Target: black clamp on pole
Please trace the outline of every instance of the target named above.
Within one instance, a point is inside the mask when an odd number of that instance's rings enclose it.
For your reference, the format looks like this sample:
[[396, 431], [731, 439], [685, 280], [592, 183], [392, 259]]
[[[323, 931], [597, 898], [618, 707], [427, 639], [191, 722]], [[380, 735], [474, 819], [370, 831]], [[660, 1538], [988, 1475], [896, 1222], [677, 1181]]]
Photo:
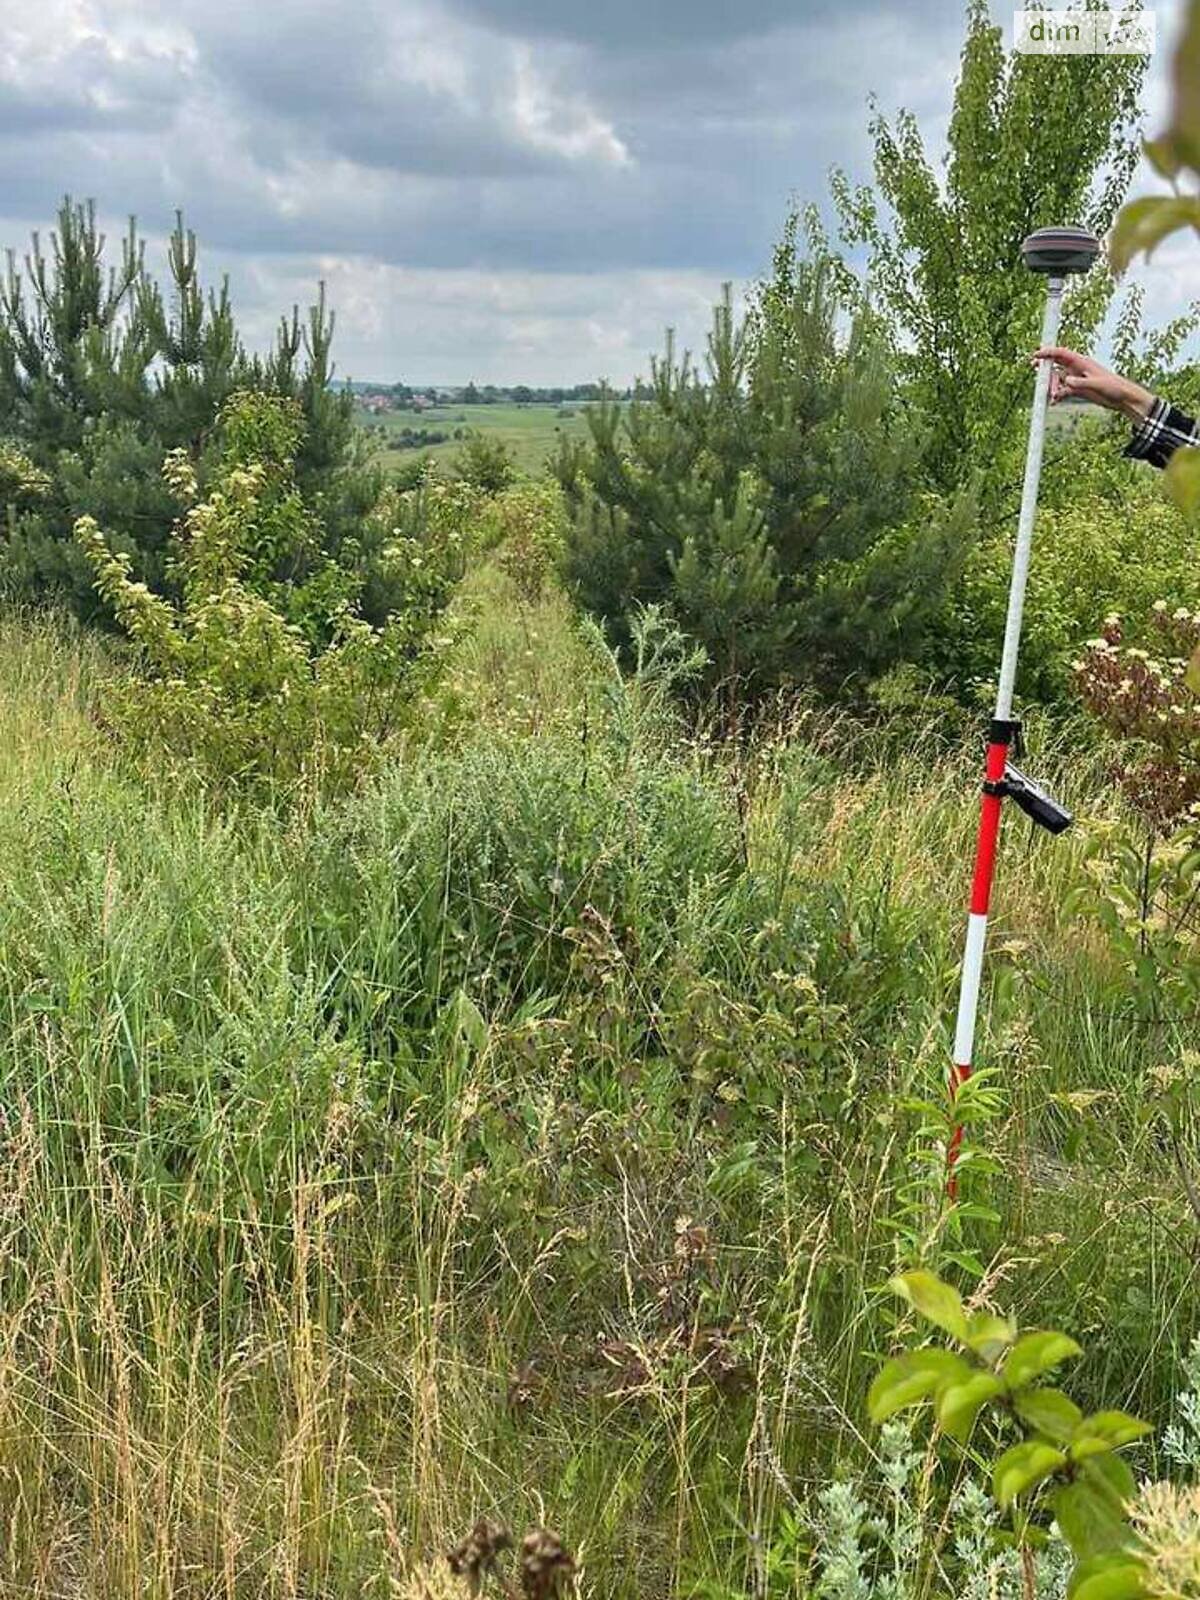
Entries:
[[985, 793], [1012, 800], [1034, 823], [1054, 835], [1060, 834], [1072, 825], [1074, 819], [1071, 812], [1053, 798], [1045, 788], [1010, 763], [1006, 763], [1004, 778], [997, 782], [985, 781], [982, 786]]
[[1022, 725], [1019, 719], [999, 719], [993, 718], [989, 724], [988, 743], [1002, 745], [1006, 748], [1011, 748], [1019, 755], [1023, 753]]

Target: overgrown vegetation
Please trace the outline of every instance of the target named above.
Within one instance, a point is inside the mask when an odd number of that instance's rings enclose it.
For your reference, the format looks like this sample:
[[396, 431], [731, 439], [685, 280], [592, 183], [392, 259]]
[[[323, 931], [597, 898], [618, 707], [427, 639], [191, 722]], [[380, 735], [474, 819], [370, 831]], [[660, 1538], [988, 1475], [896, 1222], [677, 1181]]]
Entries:
[[801, 259], [789, 235], [751, 316], [737, 323], [728, 299], [716, 312], [703, 376], [669, 344], [654, 368], [653, 385], [623, 412], [616, 404], [595, 406], [588, 414], [591, 447], [563, 445], [558, 468], [574, 521], [566, 573], [579, 602], [621, 631], [637, 605], [664, 603], [708, 652], [708, 682], [733, 702], [750, 698], [790, 675], [835, 691], [848, 676], [863, 680], [906, 658], [961, 571], [970, 542], [968, 501], [943, 501], [922, 490], [917, 472], [921, 423], [905, 402], [879, 326], [868, 309], [857, 308], [848, 334], [838, 328], [845, 304], [828, 256]]
[[[903, 110], [890, 121], [877, 106], [873, 114], [874, 186], [857, 188], [839, 172], [833, 188], [845, 241], [869, 251], [869, 281], [917, 401], [931, 425], [924, 462], [935, 484], [955, 486], [979, 471], [995, 488], [1018, 464], [1027, 380], [1019, 356], [1035, 345], [1044, 287], [1020, 263], [1019, 243], [1032, 229], [1070, 219], [1101, 235], [1112, 225], [1140, 156], [1140, 92], [1148, 58], [1084, 55], [1048, 59], [1004, 50], [1004, 35], [981, 0], [971, 0], [942, 177], [936, 173], [916, 118]], [[1063, 339], [1087, 347], [1094, 339], [1113, 294], [1114, 279], [1100, 268], [1070, 297]]]
[[12, 253], [0, 293], [0, 438], [8, 455], [28, 461], [31, 471], [11, 485], [0, 465], [7, 524], [0, 545], [0, 585], [19, 598], [52, 598], [90, 616], [98, 605], [90, 567], [70, 533], [81, 515], [117, 531], [135, 578], [161, 590], [166, 580], [166, 557], [177, 508], [161, 470], [169, 452], [185, 449], [204, 484], [224, 450], [217, 419], [236, 390], [256, 390], [294, 402], [303, 424], [296, 457], [297, 482], [311, 509], [316, 553], [354, 572], [362, 561], [356, 535], [382, 484], [357, 445], [350, 397], [331, 390], [333, 319], [322, 292], [303, 322], [297, 310], [282, 320], [274, 348], [264, 357], [246, 353], [226, 285], [206, 292], [199, 276], [196, 237], [178, 220], [168, 251], [169, 282], [165, 288], [148, 271], [142, 242], [132, 221], [117, 258], [96, 223], [94, 206], [66, 199], [47, 251], [36, 233], [21, 271]]
[[[945, 870], [967, 854], [974, 752], [952, 767], [922, 744], [878, 760], [841, 725], [805, 721], [739, 756], [695, 745], [669, 707], [687, 647], [662, 622], [646, 622], [632, 681], [546, 597], [519, 612], [504, 580], [488, 580], [488, 657], [471, 641], [442, 692], [452, 698], [506, 657], [519, 675], [472, 736], [418, 750], [339, 807], [221, 812], [191, 783], [149, 792], [113, 761], [91, 715], [110, 693], [110, 666], [42, 625], [8, 624], [2, 647], [6, 740], [0, 764], [6, 1145], [12, 1181], [3, 1248], [6, 1583], [27, 1593], [131, 1594], [151, 1570], [163, 1592], [358, 1594], [459, 1538], [481, 1510], [556, 1528], [599, 1593], [762, 1592], [756, 1563], [779, 1560], [770, 1592], [803, 1594], [819, 1569], [820, 1497], [837, 1467], [861, 1471], [862, 1397], [891, 1336], [876, 1287], [897, 1267], [954, 1253], [986, 1308], [1000, 1290], [1036, 1321], [1070, 1327], [1088, 1347], [1073, 1388], [1079, 1402], [1167, 1419], [1194, 1324], [1195, 1268], [1186, 1185], [1149, 1110], [1173, 1061], [1182, 1147], [1197, 1149], [1188, 1012], [1139, 1026], [1133, 977], [1068, 896], [1088, 876], [1086, 842], [1020, 845], [1004, 882], [986, 1057], [1000, 1067], [962, 1172], [975, 1210], [948, 1232], [942, 1150], [927, 1107], [943, 1104], [944, 1030], [960, 916]], [[959, 1487], [942, 1472], [927, 1480], [921, 1537], [932, 1537]], [[526, 624], [562, 653], [547, 677], [527, 655]], [[1094, 814], [1105, 787], [1076, 770], [1067, 794]]]
[[[1032, 228], [1070, 216], [1102, 233], [1111, 225], [1135, 169], [1142, 57], [1044, 58], [1007, 53], [984, 5], [970, 4], [944, 175], [936, 174], [913, 116], [873, 114], [874, 186], [857, 188], [837, 173], [832, 187], [841, 243], [868, 257], [859, 270], [824, 235], [815, 207], [790, 216], [769, 275], [741, 321], [720, 305], [702, 365], [668, 347], [634, 401], [589, 410], [590, 443], [563, 441], [558, 468], [573, 516], [566, 573], [574, 594], [620, 638], [637, 603], [663, 603], [708, 651], [707, 685], [742, 704], [785, 680], [851, 699], [920, 700], [932, 689], [968, 703], [985, 700], [1003, 629], [1011, 540], [1019, 493], [1029, 351], [1036, 342], [1043, 286], [1021, 265], [1020, 241]], [[1091, 427], [1048, 460], [1043, 496], [1048, 536], [1039, 542], [1026, 690], [1047, 703], [1065, 699], [1077, 644], [1109, 609], [1144, 609], [1165, 592], [1189, 602], [1194, 586], [1191, 530], [1115, 451], [1109, 431]], [[1166, 379], [1178, 403], [1195, 397], [1194, 380], [1173, 370], [1198, 322], [1195, 307], [1162, 329], [1146, 331], [1136, 289], [1114, 314], [1113, 347], [1121, 369], [1154, 386]], [[1115, 278], [1102, 265], [1069, 292], [1063, 338], [1087, 348], [1114, 307]]]
[[[979, 773], [962, 711], [990, 672], [1006, 568], [1000, 534], [978, 522], [1000, 489], [977, 459], [1001, 414], [980, 402], [956, 436], [930, 366], [947, 353], [868, 305], [827, 241], [791, 227], [745, 319], [718, 308], [704, 378], [671, 349], [631, 404], [588, 407], [589, 444], [563, 447], [556, 481], [522, 479], [494, 439], [387, 485], [357, 453], [328, 380], [330, 318], [317, 307], [304, 360], [295, 322], [266, 361], [242, 353], [225, 296], [201, 300], [188, 235], [175, 233], [169, 315], [133, 240], [110, 287], [90, 212], [64, 210], [55, 268], [32, 252], [35, 315], [11, 275], [0, 317], [5, 573], [23, 603], [0, 616], [0, 1152], [0, 1592], [51, 1600], [291, 1600], [593, 1594], [624, 1600], [1183, 1600], [1200, 1589], [1199, 925], [1197, 623], [1188, 499], [1169, 507], [1086, 426], [1050, 490], [1028, 619], [1029, 741], [1081, 826], [1058, 841], [1007, 823], [977, 1070], [950, 1105], [947, 1036]], [[1108, 207], [1125, 181], [1133, 67], [1068, 69], [1096, 129], [1054, 109], [1047, 161], [1076, 160], [1068, 181], [1023, 171], [1015, 199], [988, 164], [1028, 128], [1040, 64], [1008, 70], [973, 8], [947, 198], [930, 194], [912, 126], [877, 132], [898, 234], [873, 240], [887, 294], [923, 293], [947, 233], [976, 252], [956, 310], [964, 352], [1005, 306], [1004, 337], [1025, 338], [1021, 295], [979, 300], [986, 256], [1023, 212], [1083, 194], [1109, 151]], [[946, 1189], [951, 1124], [965, 1127], [954, 1200]], [[951, 1336], [953, 1350], [923, 1343], [912, 1309]], [[928, 1399], [936, 1424], [926, 1439], [901, 1414]], [[1070, 1396], [1047, 1375], [1071, 1357]], [[98, 611], [121, 636], [82, 627]]]
[[105, 724], [131, 741], [152, 764], [167, 758], [221, 784], [266, 786], [285, 795], [293, 785], [345, 787], [386, 754], [416, 694], [430, 683], [447, 640], [443, 614], [462, 565], [467, 534], [457, 518], [428, 514], [446, 504], [434, 489], [383, 505], [397, 517], [375, 559], [373, 576], [388, 590], [387, 621], [376, 629], [363, 617], [364, 581], [320, 551], [318, 524], [297, 485], [296, 461], [303, 434], [297, 405], [264, 395], [235, 394], [221, 411], [222, 455], [203, 498], [186, 450], [168, 455], [163, 476], [183, 510], [176, 527], [169, 577], [180, 598], [173, 604], [131, 577], [129, 556], [112, 551], [93, 518], [80, 518], [75, 534], [93, 569], [100, 593], [139, 651], [137, 674], [106, 696]]

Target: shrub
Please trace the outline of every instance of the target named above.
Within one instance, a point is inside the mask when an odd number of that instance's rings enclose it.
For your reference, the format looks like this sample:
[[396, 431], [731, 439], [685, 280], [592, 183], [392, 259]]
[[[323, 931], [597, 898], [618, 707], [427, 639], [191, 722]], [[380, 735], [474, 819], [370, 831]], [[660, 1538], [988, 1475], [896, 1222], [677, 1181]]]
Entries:
[[[603, 706], [582, 753], [577, 736], [531, 741], [497, 732], [424, 764], [417, 774], [401, 768], [383, 775], [373, 802], [346, 816], [346, 831], [304, 874], [312, 897], [299, 922], [339, 941], [330, 953], [334, 963], [351, 959], [341, 939], [357, 943], [364, 925], [391, 924], [398, 905], [406, 906], [402, 944], [412, 965], [396, 982], [386, 1022], [394, 1026], [404, 994], [422, 1022], [461, 987], [491, 1011], [561, 990], [581, 966], [582, 930], [593, 915], [609, 928], [618, 945], [637, 939], [641, 1000], [662, 976], [651, 976], [652, 951], [668, 965], [686, 940], [679, 926], [719, 899], [739, 870], [736, 820], [725, 794], [704, 779], [681, 745], [678, 729], [664, 702], [672, 674], [687, 666], [678, 654], [678, 634], [644, 623], [642, 671], [628, 680], [613, 672]], [[640, 1003], [613, 1025], [637, 1033], [645, 1026]], [[592, 978], [583, 979], [589, 995], [603, 987]]]
[[169, 288], [161, 288], [146, 269], [143, 245], [132, 223], [114, 265], [92, 207], [66, 199], [47, 254], [35, 233], [24, 275], [12, 269], [0, 287], [0, 432], [39, 475], [36, 495], [14, 483], [0, 461], [0, 506], [8, 509], [6, 537], [0, 547], [0, 581], [20, 595], [66, 599], [81, 616], [95, 614], [99, 600], [88, 561], [70, 532], [81, 515], [117, 529], [133, 576], [161, 592], [177, 506], [162, 479], [164, 459], [171, 450], [187, 449], [203, 488], [221, 463], [220, 409], [235, 391], [250, 390], [286, 397], [298, 406], [304, 425], [293, 468], [311, 517], [310, 558], [329, 556], [353, 568], [361, 519], [378, 494], [381, 478], [353, 424], [351, 395], [332, 391], [331, 349], [334, 325], [321, 290], [304, 323], [296, 310], [282, 321], [274, 348], [263, 358], [244, 350], [226, 287], [206, 295], [199, 278], [196, 240], [179, 219], [168, 248]]
[[1089, 642], [1075, 666], [1075, 685], [1083, 703], [1121, 743], [1116, 775], [1134, 810], [1153, 831], [1167, 831], [1189, 813], [1200, 797], [1200, 687], [1189, 661], [1200, 649], [1200, 614], [1182, 605], [1172, 610], [1165, 601], [1157, 601], [1151, 612], [1148, 649], [1127, 642], [1120, 617], [1109, 615], [1099, 636]]
[[[1076, 495], [1061, 494], [1039, 510], [1024, 615], [1020, 678], [1025, 696], [1046, 702], [1062, 701], [1069, 690], [1080, 641], [1095, 627], [1095, 619], [1113, 611], [1144, 616], [1161, 596], [1169, 596], [1171, 606], [1200, 606], [1200, 579], [1194, 557], [1194, 531], [1143, 473], [1134, 478], [1127, 465], [1118, 466], [1108, 487], [1119, 492], [1105, 496], [1098, 482]], [[1012, 562], [1011, 540], [1006, 534], [983, 536], [972, 550], [942, 622], [930, 638], [927, 659], [932, 677], [973, 698], [990, 698], [1005, 624]]]
[[0, 504], [9, 508], [11, 514], [31, 506], [48, 494], [52, 486], [50, 475], [37, 467], [26, 452], [10, 441], [0, 441]]
[[348, 783], [369, 765], [402, 722], [405, 707], [438, 661], [436, 626], [456, 573], [439, 548], [398, 530], [381, 553], [394, 606], [383, 626], [376, 629], [360, 615], [361, 584], [330, 559], [317, 564], [303, 581], [283, 581], [275, 575], [312, 554], [313, 518], [295, 483], [295, 461], [302, 434], [296, 404], [255, 394], [237, 394], [223, 410], [225, 454], [204, 496], [185, 451], [171, 453], [163, 470], [172, 494], [186, 507], [174, 535], [172, 573], [180, 598], [166, 600], [132, 577], [130, 557], [112, 549], [92, 517], [80, 518], [75, 531], [105, 601], [140, 649], [142, 675], [114, 689], [108, 717], [145, 752], [164, 753], [223, 783]]
[[589, 443], [561, 441], [557, 470], [572, 514], [566, 574], [576, 597], [627, 641], [628, 616], [638, 604], [663, 603], [709, 652], [708, 684], [753, 694], [786, 677], [814, 680], [828, 689], [869, 679], [912, 652], [960, 569], [969, 544], [968, 507], [925, 496], [915, 480], [921, 428], [900, 397], [881, 331], [867, 310], [844, 300], [832, 263], [815, 240], [812, 260], [799, 260], [789, 234], [748, 318], [736, 320], [728, 294], [715, 312], [704, 377], [668, 343], [650, 382], [625, 411], [610, 399], [588, 410]]
[[[1032, 1552], [1040, 1540], [1035, 1517], [1040, 1510], [1050, 1512], [1077, 1561], [1068, 1588], [1075, 1600], [1135, 1600], [1149, 1593], [1142, 1551], [1128, 1514], [1137, 1487], [1132, 1471], [1118, 1450], [1150, 1433], [1149, 1425], [1117, 1409], [1087, 1415], [1060, 1390], [1044, 1382], [1048, 1374], [1082, 1352], [1074, 1340], [1055, 1331], [1031, 1331], [1019, 1336], [1015, 1320], [981, 1310], [968, 1315], [956, 1290], [927, 1271], [912, 1271], [893, 1280], [893, 1288], [925, 1319], [950, 1336], [954, 1349], [926, 1345], [889, 1360], [872, 1384], [869, 1403], [872, 1419], [881, 1424], [908, 1407], [932, 1401], [940, 1434], [964, 1448], [972, 1446], [972, 1461], [982, 1448], [990, 1453], [996, 1433], [1017, 1438], [996, 1456], [990, 1471], [992, 1493], [999, 1506], [1011, 1513], [1016, 1541], [1032, 1567]], [[994, 1420], [988, 1446], [974, 1438], [982, 1415]]]
[[461, 449], [456, 454], [453, 465], [454, 474], [465, 482], [490, 494], [498, 493], [515, 480], [516, 468], [510, 451], [503, 441], [477, 432], [469, 432]]
[[874, 1473], [869, 1481], [839, 1477], [820, 1490], [813, 1518], [813, 1562], [819, 1578], [812, 1593], [822, 1600], [864, 1600], [876, 1594], [891, 1600], [917, 1600], [928, 1593], [927, 1576], [934, 1551], [944, 1582], [953, 1581], [956, 1600], [1063, 1600], [1070, 1554], [1060, 1539], [1049, 1539], [1028, 1564], [1004, 1538], [997, 1507], [975, 1481], [967, 1479], [947, 1506], [935, 1508], [931, 1500], [927, 1452], [915, 1447], [911, 1426], [896, 1417], [882, 1427]]
[[554, 482], [542, 482], [511, 485], [495, 497], [489, 509], [490, 536], [496, 540], [498, 565], [511, 579], [521, 599], [527, 604], [533, 604], [541, 597], [546, 583], [560, 565], [565, 543], [565, 515], [561, 492]]

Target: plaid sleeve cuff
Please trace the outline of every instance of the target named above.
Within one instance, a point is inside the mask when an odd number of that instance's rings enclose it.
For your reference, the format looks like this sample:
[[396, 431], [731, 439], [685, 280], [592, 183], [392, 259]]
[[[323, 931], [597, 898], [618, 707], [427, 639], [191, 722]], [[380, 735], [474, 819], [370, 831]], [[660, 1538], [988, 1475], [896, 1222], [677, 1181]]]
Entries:
[[1124, 453], [1128, 458], [1146, 460], [1160, 468], [1164, 467], [1179, 447], [1200, 445], [1200, 427], [1197, 422], [1162, 399], [1156, 399], [1146, 417], [1136, 425]]

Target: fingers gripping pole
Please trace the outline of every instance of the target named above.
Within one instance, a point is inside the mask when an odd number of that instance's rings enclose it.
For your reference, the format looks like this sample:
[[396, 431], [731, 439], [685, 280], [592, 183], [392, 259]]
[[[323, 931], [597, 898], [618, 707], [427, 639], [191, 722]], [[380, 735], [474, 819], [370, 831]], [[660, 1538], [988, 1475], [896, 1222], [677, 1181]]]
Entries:
[[[998, 843], [1002, 800], [998, 790], [1004, 779], [1011, 731], [1011, 711], [1043, 453], [1051, 364], [1043, 360], [1037, 366], [1024, 478], [992, 735], [988, 747], [967, 934], [963, 958], [950, 1085], [953, 1096], [970, 1075], [990, 902]], [[1045, 346], [1056, 343], [1061, 312], [1063, 277], [1049, 276], [1040, 343]], [[953, 1199], [957, 1191], [955, 1166], [963, 1140], [962, 1125], [954, 1127], [948, 1150], [948, 1193]]]

